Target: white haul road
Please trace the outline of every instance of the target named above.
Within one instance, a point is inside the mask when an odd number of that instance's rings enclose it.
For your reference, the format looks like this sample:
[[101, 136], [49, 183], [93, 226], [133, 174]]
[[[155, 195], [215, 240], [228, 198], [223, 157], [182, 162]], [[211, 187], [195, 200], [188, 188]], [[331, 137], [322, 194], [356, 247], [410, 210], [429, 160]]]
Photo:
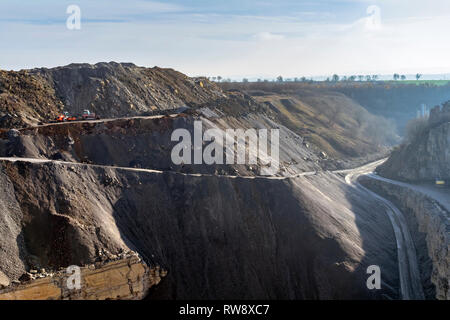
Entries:
[[403, 300], [415, 300], [424, 299], [424, 296], [416, 254], [414, 243], [410, 234], [406, 220], [402, 213], [393, 203], [361, 185], [357, 181], [358, 177], [365, 175], [372, 176], [375, 168], [387, 160], [383, 159], [352, 170], [343, 170], [339, 173], [347, 173], [345, 179], [348, 184], [373, 197], [385, 207], [393, 228], [397, 244], [397, 249], [400, 284], [400, 291]]

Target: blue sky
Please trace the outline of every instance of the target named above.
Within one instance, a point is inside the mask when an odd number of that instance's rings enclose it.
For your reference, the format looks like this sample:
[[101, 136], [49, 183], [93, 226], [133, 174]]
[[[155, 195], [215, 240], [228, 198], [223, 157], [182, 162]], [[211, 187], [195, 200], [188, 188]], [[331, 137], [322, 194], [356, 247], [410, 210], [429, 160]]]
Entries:
[[[1, 0], [0, 5], [0, 68], [9, 70], [44, 66], [49, 67], [78, 62], [93, 63], [103, 61], [131, 62], [144, 66], [172, 67], [190, 75], [222, 76], [236, 78], [274, 77], [278, 75], [293, 77], [339, 74], [442, 73], [450, 73], [450, 0], [276, 0], [233, 0], [219, 1], [191, 0], [152, 1], [144, 0], [70, 0]], [[81, 8], [81, 30], [70, 30], [66, 28], [67, 7], [73, 4]]]

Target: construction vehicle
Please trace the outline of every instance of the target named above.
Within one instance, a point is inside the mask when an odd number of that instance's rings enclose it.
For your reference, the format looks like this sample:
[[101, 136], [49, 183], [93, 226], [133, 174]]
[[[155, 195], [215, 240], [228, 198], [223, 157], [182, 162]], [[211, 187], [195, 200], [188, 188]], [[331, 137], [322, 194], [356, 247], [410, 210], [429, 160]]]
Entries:
[[66, 118], [67, 117], [63, 114], [61, 114], [53, 121], [56, 122], [64, 122]]
[[75, 116], [72, 116], [68, 114], [67, 113], [66, 120], [67, 121], [76, 121], [79, 119]]
[[91, 113], [90, 110], [84, 110], [82, 115], [82, 119], [85, 120], [94, 120], [99, 119], [101, 118], [94, 113]]
[[64, 112], [58, 116], [55, 120], [55, 122], [61, 122], [72, 121], [76, 121], [78, 117], [72, 116], [67, 112]]
[[100, 117], [94, 113], [91, 113], [90, 110], [84, 110], [82, 115], [78, 117], [76, 116], [70, 115], [70, 113], [68, 112], [64, 112], [57, 117], [53, 122], [59, 122], [74, 121], [91, 120], [95, 120], [100, 119]]
[[58, 116], [55, 120], [51, 121], [52, 123], [59, 122], [81, 121], [86, 120], [96, 120], [100, 119], [100, 117], [94, 113], [91, 113], [90, 110], [84, 110], [82, 115], [80, 116], [74, 116], [69, 114], [71, 113], [67, 112], [64, 112]]

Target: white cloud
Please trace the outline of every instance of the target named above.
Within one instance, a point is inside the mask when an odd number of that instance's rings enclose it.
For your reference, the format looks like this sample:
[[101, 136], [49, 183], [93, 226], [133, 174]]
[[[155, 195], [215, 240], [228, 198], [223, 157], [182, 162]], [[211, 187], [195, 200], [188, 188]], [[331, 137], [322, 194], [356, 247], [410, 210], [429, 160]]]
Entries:
[[255, 39], [263, 41], [278, 40], [284, 39], [285, 37], [284, 35], [280, 34], [276, 34], [269, 32], [260, 32], [254, 35], [254, 37]]

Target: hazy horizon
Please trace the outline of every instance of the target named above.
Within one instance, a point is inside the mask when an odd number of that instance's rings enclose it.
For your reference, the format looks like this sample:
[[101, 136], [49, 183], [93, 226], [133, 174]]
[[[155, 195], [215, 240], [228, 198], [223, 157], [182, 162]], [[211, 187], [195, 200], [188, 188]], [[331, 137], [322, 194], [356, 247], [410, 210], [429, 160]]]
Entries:
[[[0, 5], [0, 39], [3, 45], [0, 55], [0, 68], [8, 70], [30, 69], [36, 67], [52, 67], [76, 63], [95, 63], [101, 61], [121, 61], [149, 67], [154, 66], [173, 68], [189, 75], [220, 76], [233, 79], [250, 78], [273, 78], [280, 75], [286, 78], [303, 77], [327, 77], [335, 73], [340, 75], [365, 74], [390, 75], [394, 73], [412, 75], [419, 73], [426, 75], [450, 74], [450, 62], [447, 57], [450, 47], [446, 33], [450, 26], [450, 2], [443, 0], [423, 2], [416, 0], [373, 1], [359, 0], [332, 0], [304, 1], [282, 0], [276, 3], [254, 0], [228, 1], [224, 3], [213, 3], [202, 0], [173, 0], [162, 2], [139, 0], [131, 0], [126, 3], [114, 0], [87, 1], [45, 0], [39, 2], [28, 0], [19, 2], [4, 0]], [[69, 30], [66, 26], [68, 5], [77, 4], [81, 10], [81, 30]]]

